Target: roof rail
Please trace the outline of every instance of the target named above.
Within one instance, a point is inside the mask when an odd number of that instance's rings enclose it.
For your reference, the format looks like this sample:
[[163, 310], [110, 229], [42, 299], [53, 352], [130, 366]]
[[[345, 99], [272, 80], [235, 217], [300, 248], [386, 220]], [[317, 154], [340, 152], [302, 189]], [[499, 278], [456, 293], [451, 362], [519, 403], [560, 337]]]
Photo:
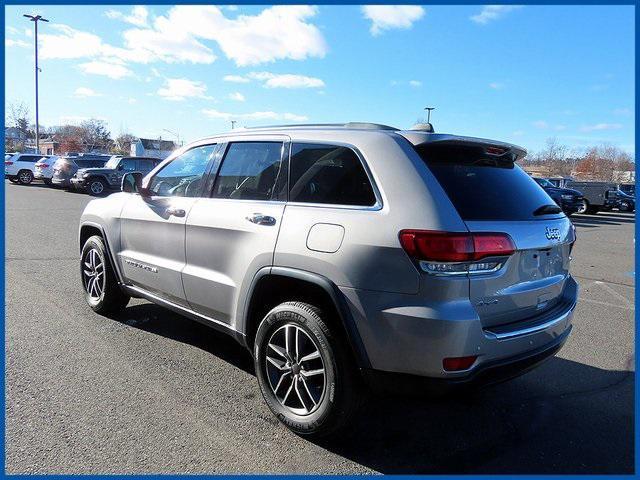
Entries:
[[287, 124], [262, 126], [250, 127], [243, 127], [236, 130], [254, 130], [261, 129], [284, 128], [288, 128], [325, 127], [356, 129], [386, 130], [400, 130], [398, 129], [387, 125], [365, 122], [349, 122], [345, 123], [333, 123]]

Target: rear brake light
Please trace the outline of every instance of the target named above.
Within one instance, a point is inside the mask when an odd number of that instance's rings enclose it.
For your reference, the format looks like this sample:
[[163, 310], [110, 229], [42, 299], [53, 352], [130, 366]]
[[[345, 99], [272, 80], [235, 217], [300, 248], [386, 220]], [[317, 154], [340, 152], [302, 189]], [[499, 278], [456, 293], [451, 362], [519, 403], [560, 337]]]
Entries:
[[455, 357], [447, 358], [443, 359], [443, 366], [444, 370], [449, 371], [460, 371], [469, 369], [475, 362], [478, 356], [468, 356], [466, 357]]
[[46, 164], [38, 164], [37, 163], [36, 168], [47, 168], [50, 166]]
[[12, 161], [5, 161], [5, 166], [9, 166], [14, 164], [13, 163]]
[[488, 233], [484, 232], [474, 233], [463, 232], [457, 233], [417, 230], [401, 230], [400, 235], [400, 243], [409, 256], [417, 260], [421, 260], [441, 262], [467, 262], [479, 260], [483, 258], [495, 256], [507, 256], [515, 253], [515, 247], [509, 235], [502, 233]]
[[489, 146], [485, 148], [485, 152], [488, 154], [495, 155], [501, 155], [507, 152], [508, 150], [504, 148]]

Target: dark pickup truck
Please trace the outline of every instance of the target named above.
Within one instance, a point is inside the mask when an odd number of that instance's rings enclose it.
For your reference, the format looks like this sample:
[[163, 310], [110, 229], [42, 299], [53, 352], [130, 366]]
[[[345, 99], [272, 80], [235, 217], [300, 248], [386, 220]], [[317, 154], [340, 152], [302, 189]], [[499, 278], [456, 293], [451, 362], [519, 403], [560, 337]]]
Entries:
[[108, 190], [120, 190], [122, 178], [126, 172], [139, 172], [145, 175], [158, 165], [162, 160], [157, 158], [143, 157], [113, 157], [101, 168], [80, 168], [71, 179], [71, 183], [73, 187], [80, 190], [84, 190], [91, 195], [98, 196], [105, 194]]
[[556, 187], [549, 180], [542, 178], [534, 178], [534, 179], [556, 203], [562, 209], [565, 214], [569, 216], [580, 211], [580, 210], [583, 205], [583, 196], [581, 192], [572, 189]]

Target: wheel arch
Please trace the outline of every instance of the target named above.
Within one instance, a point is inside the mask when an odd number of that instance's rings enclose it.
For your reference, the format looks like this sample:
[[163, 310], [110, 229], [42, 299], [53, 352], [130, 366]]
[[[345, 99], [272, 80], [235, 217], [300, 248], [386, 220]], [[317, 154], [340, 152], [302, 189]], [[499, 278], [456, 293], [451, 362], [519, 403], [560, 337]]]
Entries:
[[325, 277], [311, 272], [285, 267], [266, 267], [258, 271], [254, 277], [245, 300], [243, 312], [240, 317], [241, 324], [237, 327], [244, 337], [246, 346], [252, 351], [256, 332], [259, 324], [266, 313], [276, 306], [283, 302], [292, 300], [312, 302], [324, 311], [329, 310], [328, 321], [336, 327], [340, 335], [346, 342], [358, 367], [369, 369], [371, 365], [351, 312], [344, 296], [333, 282]]
[[86, 240], [92, 236], [97, 235], [101, 237], [105, 245], [110, 264], [113, 266], [118, 284], [123, 284], [122, 278], [119, 265], [115, 260], [112, 250], [110, 246], [108, 237], [102, 225], [91, 222], [84, 222], [80, 225], [79, 234], [79, 241], [80, 253]]

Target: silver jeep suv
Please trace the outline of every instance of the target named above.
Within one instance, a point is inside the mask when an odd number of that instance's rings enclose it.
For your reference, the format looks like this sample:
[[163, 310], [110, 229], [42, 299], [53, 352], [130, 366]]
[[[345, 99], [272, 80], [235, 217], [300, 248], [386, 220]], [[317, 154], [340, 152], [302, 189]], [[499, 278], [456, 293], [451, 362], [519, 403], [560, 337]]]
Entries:
[[79, 234], [81, 249], [80, 272], [87, 302], [99, 314], [123, 309], [131, 297], [141, 297], [230, 334], [253, 354], [258, 382], [266, 403], [282, 423], [299, 434], [326, 435], [347, 424], [368, 387], [408, 381], [442, 387], [492, 382], [517, 375], [557, 352], [567, 339], [577, 298], [577, 284], [569, 273], [570, 254], [575, 240], [575, 228], [545, 191], [514, 162], [526, 153], [520, 147], [496, 141], [434, 133], [429, 124], [406, 131], [375, 124], [352, 123], [336, 125], [302, 125], [238, 130], [197, 141], [178, 150], [145, 176], [130, 172], [123, 177], [122, 192], [89, 202], [81, 218]]

